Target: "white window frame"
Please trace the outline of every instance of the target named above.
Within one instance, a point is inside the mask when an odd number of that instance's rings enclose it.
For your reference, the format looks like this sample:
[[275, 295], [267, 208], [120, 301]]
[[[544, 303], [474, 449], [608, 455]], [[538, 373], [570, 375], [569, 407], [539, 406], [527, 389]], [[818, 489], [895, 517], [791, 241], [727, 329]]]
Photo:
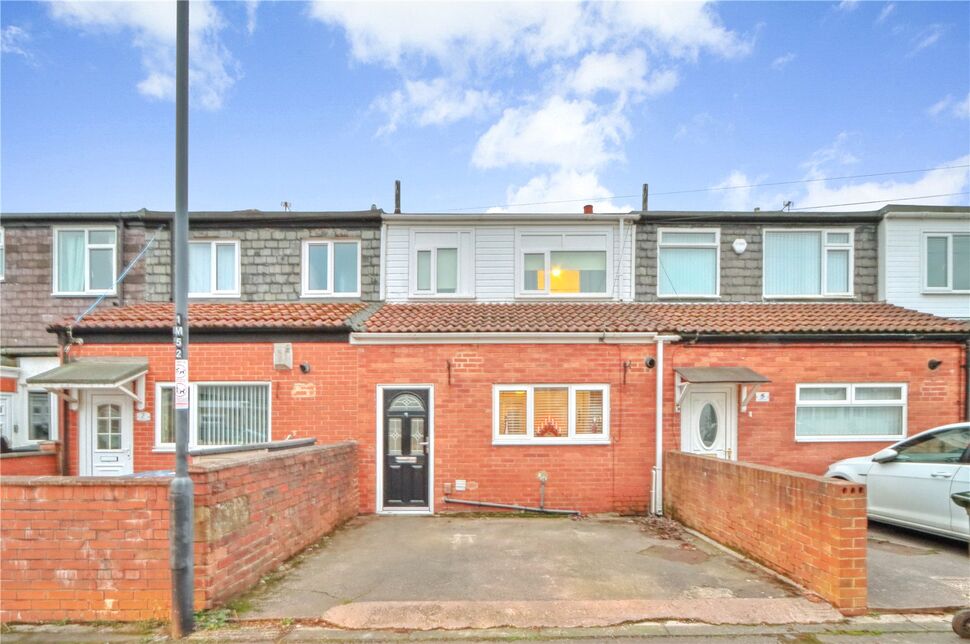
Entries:
[[5, 242], [5, 229], [2, 227], [0, 227], [0, 282], [5, 281], [5, 265], [6, 261]]
[[[59, 408], [57, 396], [44, 389], [36, 387], [28, 387], [24, 389], [23, 404], [23, 426], [25, 430], [23, 444], [31, 445], [35, 445], [40, 442], [47, 440], [53, 441], [58, 440], [59, 434]], [[33, 439], [30, 434], [31, 430], [31, 420], [30, 397], [34, 393], [43, 393], [48, 395], [48, 402], [50, 406], [50, 419], [49, 438], [45, 439]]]
[[[920, 251], [921, 263], [921, 285], [923, 294], [969, 294], [970, 290], [966, 289], [953, 289], [953, 282], [954, 265], [953, 258], [953, 236], [970, 235], [970, 230], [967, 231], [923, 232]], [[928, 242], [931, 237], [947, 238], [947, 287], [932, 287], [928, 285]]]
[[[188, 292], [188, 298], [239, 298], [241, 294], [241, 248], [239, 240], [216, 239], [194, 239], [189, 242], [190, 246], [194, 244], [206, 244], [210, 246], [210, 285], [213, 290], [202, 292]], [[235, 254], [235, 288], [231, 290], [217, 290], [217, 246], [233, 246]]]
[[[301, 297], [308, 298], [326, 297], [331, 298], [346, 298], [361, 297], [361, 240], [354, 238], [313, 238], [303, 240], [301, 252]], [[334, 292], [334, 243], [355, 243], [357, 250], [357, 260], [356, 264], [357, 272], [356, 280], [357, 288], [356, 292]], [[326, 290], [312, 290], [309, 286], [309, 265], [308, 260], [310, 246], [324, 245], [328, 247], [328, 282]]]
[[[614, 242], [612, 229], [584, 230], [542, 230], [531, 229], [515, 231], [515, 297], [525, 299], [609, 299], [613, 298], [614, 274], [613, 261], [615, 254]], [[551, 293], [551, 252], [561, 252], [581, 251], [606, 252], [606, 288], [605, 292], [589, 293]], [[544, 262], [545, 288], [540, 290], [523, 289], [525, 254], [544, 254]], [[524, 237], [553, 237], [560, 236], [562, 241], [559, 247], [538, 247], [526, 248], [521, 244]], [[568, 238], [582, 235], [601, 236], [606, 240], [605, 248], [592, 248], [576, 242], [567, 243]]]
[[[720, 228], [658, 228], [657, 245], [657, 265], [656, 294], [658, 298], [667, 299], [689, 298], [694, 299], [718, 299], [720, 295], [720, 244], [721, 240], [720, 233]], [[715, 266], [715, 294], [701, 294], [689, 293], [667, 294], [661, 293], [661, 285], [663, 270], [661, 259], [661, 251], [665, 248], [698, 248], [715, 250], [716, 261]], [[706, 234], [715, 233], [715, 242], [691, 243], [676, 242], [670, 243], [664, 243], [663, 238], [665, 233], [693, 233]]]
[[[818, 442], [895, 442], [905, 439], [908, 434], [908, 387], [907, 383], [865, 382], [815, 383], [796, 384], [794, 427], [795, 441], [807, 443]], [[869, 407], [900, 407], [902, 411], [902, 430], [900, 434], [886, 435], [844, 435], [836, 434], [805, 436], [799, 436], [797, 432], [797, 415], [799, 406], [812, 407], [823, 407], [827, 406], [840, 407], [850, 406]], [[801, 401], [801, 392], [806, 389], [836, 388], [834, 387], [846, 388], [846, 400], [817, 400]], [[882, 388], [900, 390], [901, 396], [900, 400], [856, 400], [855, 393], [856, 388]]]
[[[190, 402], [189, 449], [199, 448], [198, 441], [198, 386], [237, 386], [256, 385], [265, 386], [268, 392], [267, 399], [267, 442], [272, 441], [273, 431], [273, 388], [271, 381], [200, 381], [189, 384]], [[157, 382], [155, 386], [154, 413], [155, 444], [153, 452], [175, 452], [175, 443], [161, 443], [161, 421], [160, 406], [162, 389], [174, 389], [174, 382]], [[221, 445], [218, 447], [232, 447], [235, 445]]]
[[[762, 295], [765, 300], [818, 299], [830, 299], [834, 298], [851, 299], [855, 297], [854, 290], [854, 275], [855, 271], [854, 252], [855, 229], [851, 228], [765, 228], [762, 232]], [[816, 294], [776, 294], [770, 295], [766, 293], [767, 264], [766, 260], [769, 241], [769, 234], [775, 232], [779, 233], [816, 232], [821, 234], [820, 277], [820, 292]], [[827, 291], [827, 263], [829, 250], [848, 250], [848, 277], [847, 292], [832, 293]], [[828, 242], [828, 234], [849, 234], [849, 241], [844, 244]]]
[[[118, 248], [119, 238], [118, 229], [114, 226], [61, 226], [53, 228], [52, 245], [52, 296], [67, 296], [112, 295], [116, 294], [116, 284], [118, 272]], [[63, 232], [85, 232], [85, 245], [83, 275], [84, 291], [61, 291], [58, 287], [58, 236]], [[90, 250], [112, 249], [112, 285], [110, 289], [90, 289], [90, 272], [89, 268]], [[90, 244], [90, 233], [98, 231], [112, 231], [115, 235], [113, 244]]]
[[[473, 295], [475, 240], [475, 229], [459, 228], [413, 228], [409, 234], [409, 268], [408, 297], [415, 299], [471, 299]], [[437, 253], [439, 249], [456, 249], [457, 258], [456, 293], [437, 293]], [[431, 290], [418, 290], [417, 265], [418, 252], [431, 251]], [[445, 236], [455, 237], [453, 244], [444, 240]], [[426, 241], [420, 238], [432, 238]]]
[[[610, 443], [610, 386], [606, 384], [570, 384], [542, 383], [541, 384], [493, 385], [493, 397], [492, 420], [493, 430], [492, 445], [601, 445]], [[536, 389], [548, 389], [551, 388], [568, 388], [568, 436], [555, 438], [534, 438], [534, 393]], [[575, 435], [576, 412], [575, 395], [577, 390], [586, 391], [601, 391], [603, 395], [603, 433], [595, 436], [579, 436]], [[527, 396], [526, 435], [522, 436], [503, 435], [499, 433], [499, 407], [500, 393], [507, 391], [526, 391]]]

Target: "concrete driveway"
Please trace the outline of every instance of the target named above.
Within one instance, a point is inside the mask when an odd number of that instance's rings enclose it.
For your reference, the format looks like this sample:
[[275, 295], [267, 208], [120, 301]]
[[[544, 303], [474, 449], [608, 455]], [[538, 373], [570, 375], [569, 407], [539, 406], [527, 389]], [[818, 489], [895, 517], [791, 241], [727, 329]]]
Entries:
[[619, 518], [424, 517], [369, 517], [360, 517], [333, 535], [325, 546], [303, 558], [267, 590], [255, 596], [245, 618], [317, 618], [346, 628], [475, 628], [499, 626], [595, 626], [649, 619], [689, 619], [719, 623], [784, 623], [839, 619], [838, 614], [825, 604], [808, 602], [794, 589], [741, 560], [683, 533], [673, 523]]
[[869, 609], [903, 611], [963, 607], [970, 606], [970, 559], [967, 543], [920, 533], [870, 521], [868, 543]]

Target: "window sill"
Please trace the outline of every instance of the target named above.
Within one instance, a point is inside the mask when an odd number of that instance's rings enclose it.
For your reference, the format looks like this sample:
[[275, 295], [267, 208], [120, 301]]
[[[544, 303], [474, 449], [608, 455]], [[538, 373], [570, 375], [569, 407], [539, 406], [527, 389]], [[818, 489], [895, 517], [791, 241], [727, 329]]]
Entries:
[[903, 435], [895, 436], [828, 436], [806, 437], [795, 437], [795, 443], [849, 442], [855, 443], [862, 442], [887, 442], [892, 443], [900, 441], [907, 437]]
[[469, 301], [475, 301], [475, 294], [443, 294], [421, 293], [410, 293], [408, 298], [414, 300], [430, 300]]
[[710, 295], [712, 294], [677, 294], [677, 295], [661, 294], [657, 293], [657, 298], [667, 300], [684, 300], [688, 299], [695, 300], [699, 299], [710, 300], [717, 300], [721, 298], [719, 294]]
[[152, 450], [153, 453], [175, 453], [177, 449], [173, 446], [171, 447], [159, 446], [155, 446]]
[[763, 295], [763, 299], [771, 301], [810, 300], [814, 301], [821, 300], [852, 300], [856, 298], [855, 294], [818, 295]]
[[614, 300], [613, 296], [608, 294], [596, 293], [553, 294], [539, 293], [535, 294], [521, 293], [517, 293], [514, 299], [521, 300], [561, 300], [565, 299], [570, 300]]
[[961, 296], [970, 295], [970, 291], [966, 290], [944, 290], [922, 290], [921, 293], [923, 295], [954, 295]]
[[303, 292], [300, 296], [301, 299], [360, 299], [361, 295], [361, 292], [351, 293], [327, 293]]
[[188, 294], [188, 298], [193, 300], [198, 299], [241, 299], [241, 293], [237, 292], [232, 293], [196, 293]]
[[525, 440], [503, 440], [493, 439], [492, 446], [520, 446], [529, 447], [581, 445], [579, 446], [598, 445], [610, 445], [610, 440], [608, 436], [603, 438], [589, 439], [574, 439], [564, 438], [537, 440], [533, 439]]
[[92, 292], [52, 292], [50, 296], [61, 298], [95, 298], [103, 296], [113, 297], [117, 295], [117, 291], [94, 291]]

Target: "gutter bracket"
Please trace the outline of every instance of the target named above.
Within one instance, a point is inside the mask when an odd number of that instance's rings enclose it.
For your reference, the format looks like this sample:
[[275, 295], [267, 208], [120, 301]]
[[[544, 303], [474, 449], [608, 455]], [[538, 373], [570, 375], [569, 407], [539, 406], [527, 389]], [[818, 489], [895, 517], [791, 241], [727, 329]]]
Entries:
[[690, 386], [690, 382], [684, 382], [680, 374], [675, 372], [675, 411], [679, 413], [681, 410], [681, 404]]
[[757, 392], [761, 385], [758, 383], [750, 387], [747, 385], [741, 385], [741, 394], [740, 413], [746, 413], [748, 408], [749, 403], [753, 400]]

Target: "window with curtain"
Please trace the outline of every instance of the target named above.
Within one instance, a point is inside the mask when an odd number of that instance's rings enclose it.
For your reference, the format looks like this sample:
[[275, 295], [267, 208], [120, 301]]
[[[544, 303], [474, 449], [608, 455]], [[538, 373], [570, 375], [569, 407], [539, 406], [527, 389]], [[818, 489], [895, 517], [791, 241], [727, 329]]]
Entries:
[[303, 245], [302, 278], [302, 293], [304, 297], [327, 296], [356, 296], [360, 295], [359, 280], [360, 245], [358, 241], [326, 240], [307, 240]]
[[[271, 439], [270, 398], [270, 385], [266, 383], [193, 383], [190, 388], [192, 399], [190, 422], [190, 446], [224, 446], [246, 445], [267, 442]], [[157, 386], [156, 403], [156, 446], [172, 449], [175, 441], [173, 387], [166, 384]]]
[[764, 297], [801, 297], [852, 296], [853, 230], [772, 230], [764, 232]]
[[239, 241], [194, 241], [189, 243], [189, 295], [193, 297], [238, 297], [240, 292], [239, 267]]
[[712, 297], [718, 295], [719, 259], [719, 230], [660, 230], [658, 241], [658, 295], [669, 297]]
[[115, 290], [116, 266], [116, 231], [112, 228], [76, 229], [70, 228], [56, 228], [54, 232], [54, 293], [77, 295], [111, 293]]
[[415, 291], [420, 294], [454, 294], [458, 293], [459, 275], [458, 248], [450, 247], [419, 248], [416, 252]]
[[574, 293], [587, 294], [605, 294], [607, 290], [607, 253], [603, 251], [588, 251], [573, 250], [569, 251], [550, 251], [549, 290], [552, 294]]
[[28, 439], [32, 441], [50, 440], [52, 436], [51, 431], [51, 422], [52, 416], [51, 397], [49, 393], [45, 391], [30, 391], [28, 394]]
[[801, 441], [846, 441], [897, 440], [906, 434], [907, 392], [906, 384], [803, 384], [797, 386], [796, 420], [795, 437]]
[[933, 233], [924, 235], [924, 290], [928, 292], [959, 292], [970, 291], [970, 233]]
[[493, 390], [493, 443], [498, 444], [540, 444], [609, 443], [609, 388], [605, 385], [496, 385]]

